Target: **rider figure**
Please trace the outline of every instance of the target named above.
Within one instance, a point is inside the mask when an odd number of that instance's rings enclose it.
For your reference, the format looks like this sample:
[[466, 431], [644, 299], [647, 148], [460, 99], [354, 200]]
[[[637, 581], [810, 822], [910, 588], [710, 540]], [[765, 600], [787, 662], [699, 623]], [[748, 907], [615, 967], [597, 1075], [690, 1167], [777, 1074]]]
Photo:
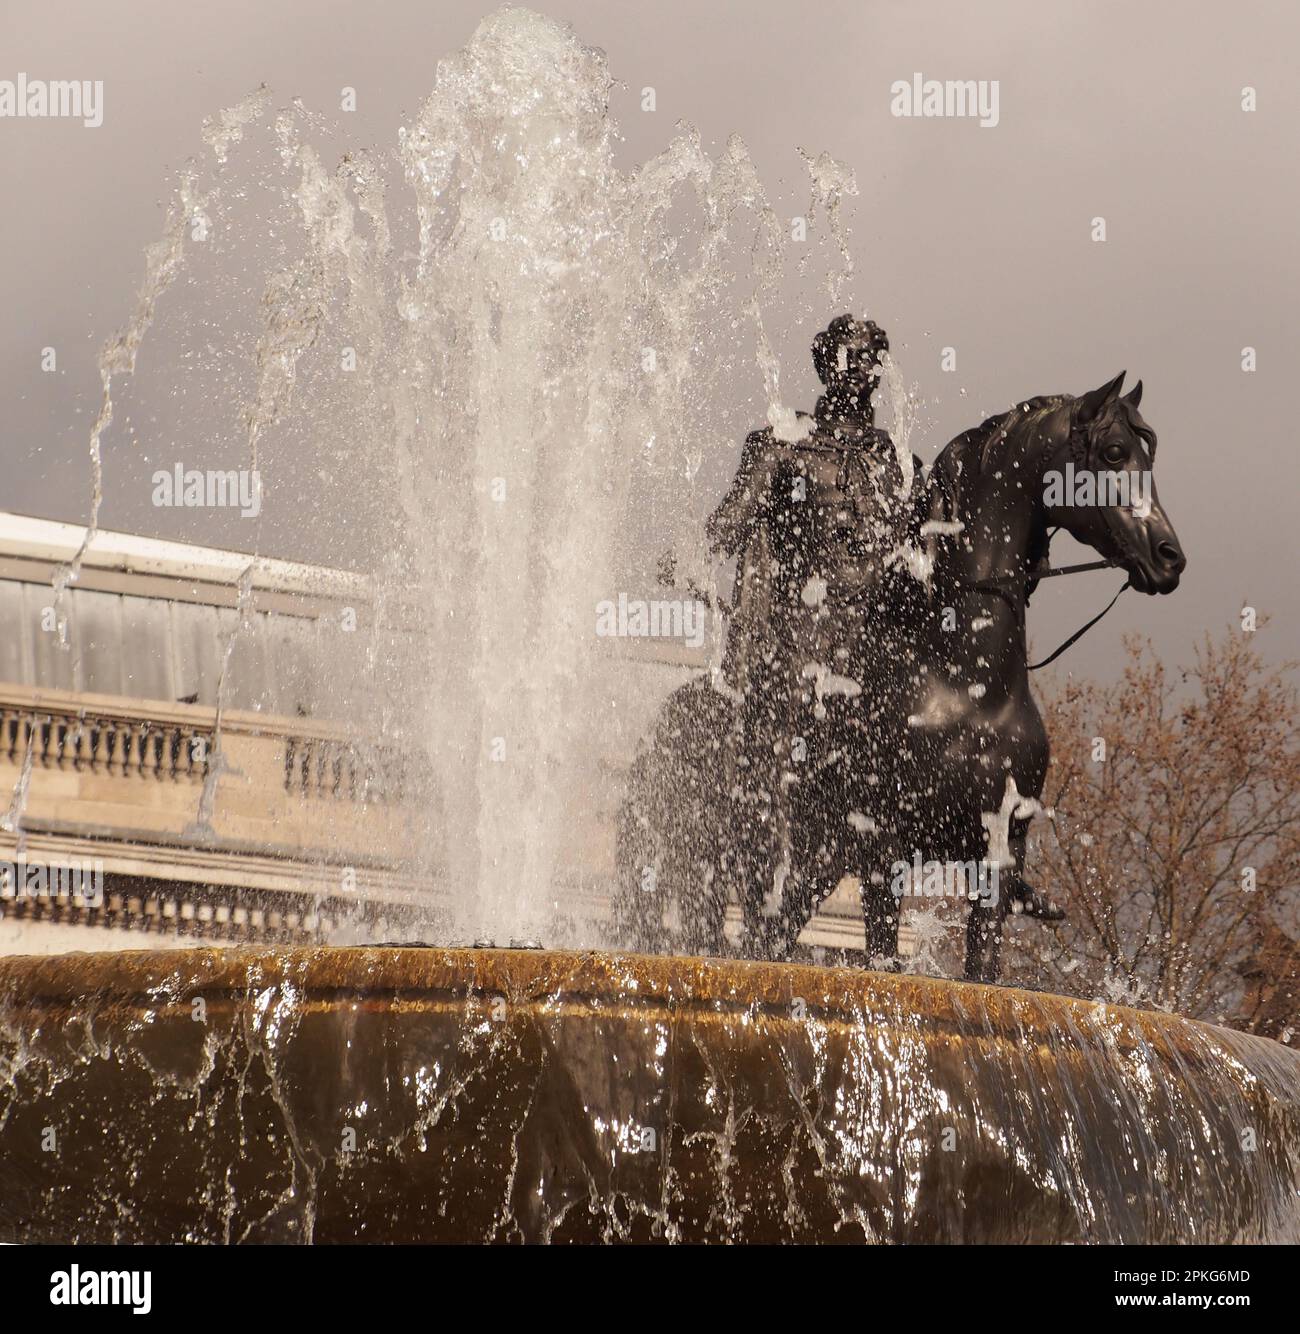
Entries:
[[[779, 434], [770, 427], [748, 436], [733, 487], [707, 523], [711, 551], [737, 557], [735, 590], [723, 674], [740, 699], [733, 791], [744, 812], [731, 873], [744, 909], [749, 947], [768, 956], [794, 945], [782, 935], [785, 919], [799, 921], [800, 913], [782, 913], [787, 894], [824, 897], [856, 859], [843, 842], [852, 836], [842, 806], [851, 787], [836, 767], [845, 761], [842, 727], [862, 690], [854, 676], [863, 635], [893, 554], [904, 542], [911, 507], [902, 468], [889, 434], [875, 425], [872, 399], [889, 339], [876, 323], [843, 314], [815, 338], [811, 353], [824, 390], [812, 415], [797, 413], [795, 429]], [[786, 882], [792, 864], [801, 868], [796, 881]]]
[[825, 388], [812, 416], [798, 412], [796, 430], [780, 438], [771, 427], [749, 434], [731, 490], [707, 522], [710, 550], [737, 557], [736, 588], [724, 672], [729, 684], [744, 692], [760, 660], [788, 645], [807, 661], [818, 661], [817, 652], [839, 614], [878, 588], [888, 555], [900, 544], [907, 515], [900, 467], [889, 434], [875, 426], [872, 400], [888, 338], [876, 324], [843, 314], [815, 338], [812, 350], [814, 365]]
[[[812, 415], [797, 413], [795, 429], [779, 433], [771, 427], [749, 434], [732, 488], [707, 523], [711, 551], [736, 557], [735, 593], [722, 674], [739, 699], [729, 786], [741, 815], [721, 871], [744, 907], [746, 950], [779, 958], [793, 946], [792, 932], [847, 871], [863, 866], [869, 788], [891, 786], [890, 742], [878, 732], [861, 679], [888, 639], [878, 633], [887, 599], [882, 587], [906, 545], [914, 509], [911, 484], [921, 473], [920, 461], [911, 456], [908, 478], [889, 434], [875, 425], [873, 401], [889, 339], [874, 322], [842, 314], [813, 340], [813, 364], [825, 389]], [[1058, 920], [1061, 911], [1017, 876], [1007, 891], [1013, 911]]]

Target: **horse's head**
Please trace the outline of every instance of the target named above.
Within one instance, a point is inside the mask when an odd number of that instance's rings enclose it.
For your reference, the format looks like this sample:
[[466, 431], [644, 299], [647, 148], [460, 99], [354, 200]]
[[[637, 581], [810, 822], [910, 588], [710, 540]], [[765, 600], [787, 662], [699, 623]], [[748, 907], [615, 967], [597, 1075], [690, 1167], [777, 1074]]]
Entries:
[[1157, 437], [1138, 412], [1143, 387], [1140, 380], [1127, 396], [1122, 396], [1123, 371], [1112, 381], [1077, 398], [1069, 406], [1069, 430], [1052, 457], [1044, 477], [1044, 517], [1126, 569], [1133, 587], [1146, 594], [1170, 594], [1178, 585], [1187, 562], [1176, 534], [1156, 495], [1152, 470]]

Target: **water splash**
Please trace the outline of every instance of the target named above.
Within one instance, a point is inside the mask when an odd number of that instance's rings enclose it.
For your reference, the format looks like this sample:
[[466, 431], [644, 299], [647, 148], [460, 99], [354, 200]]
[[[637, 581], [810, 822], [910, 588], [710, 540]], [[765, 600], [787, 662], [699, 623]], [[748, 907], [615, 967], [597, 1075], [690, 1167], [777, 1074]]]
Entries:
[[30, 794], [34, 766], [36, 730], [44, 724], [48, 725], [48, 720], [37, 715], [26, 723], [26, 738], [19, 776], [14, 785], [7, 810], [0, 820], [0, 831], [18, 834], [18, 853], [22, 854], [26, 839], [24, 819]]
[[[430, 656], [398, 669], [398, 739], [424, 749], [436, 778], [438, 821], [421, 852], [435, 879], [453, 888], [454, 930], [499, 936], [537, 934], [560, 886], [565, 825], [598, 791], [602, 720], [590, 714], [604, 662], [594, 631], [597, 605], [644, 578], [645, 552], [671, 546], [693, 570], [704, 567], [692, 480], [715, 440], [702, 408], [735, 354], [711, 352], [719, 328], [748, 313], [770, 401], [779, 400], [779, 369], [761, 320], [782, 276], [783, 233], [742, 142], [733, 138], [717, 160], [686, 130], [661, 154], [631, 172], [616, 166], [617, 127], [607, 108], [612, 81], [603, 56], [559, 22], [510, 8], [486, 18], [465, 49], [439, 63], [434, 90], [398, 141], [407, 192], [395, 207], [373, 162], [352, 154], [332, 173], [301, 135], [304, 113], [293, 107], [275, 121], [282, 163], [295, 174], [303, 254], [271, 284], [259, 363], [266, 373], [249, 415], [250, 460], [289, 396], [294, 366], [324, 328], [357, 350], [358, 372], [336, 386], [348, 420], [368, 419], [358, 477], [393, 476], [405, 527], [399, 551], [374, 552], [383, 584], [414, 602]], [[414, 214], [416, 252], [395, 257], [390, 236]], [[222, 118], [222, 146], [247, 117]], [[833, 215], [842, 185], [826, 185], [825, 206]]]
[[826, 277], [825, 288], [832, 304], [839, 302], [842, 291], [854, 272], [854, 264], [848, 238], [848, 230], [843, 217], [843, 200], [859, 193], [855, 174], [851, 168], [824, 152], [814, 156], [801, 152], [811, 181], [810, 221], [823, 212], [841, 259], [841, 264], [830, 269]]
[[912, 439], [919, 415], [919, 396], [915, 387], [909, 387], [895, 358], [888, 351], [882, 358], [882, 385], [885, 391], [891, 424], [890, 432], [902, 477], [899, 486], [899, 496], [911, 495], [915, 477], [915, 471]]
[[[218, 238], [232, 268], [252, 273], [270, 245], [242, 426], [248, 470], [270, 474], [263, 511], [297, 503], [275, 454], [282, 437], [321, 438], [342, 460], [338, 485], [357, 498], [352, 544], [374, 577], [379, 607], [399, 606], [418, 632], [401, 643], [385, 614], [372, 620], [373, 713], [356, 724], [427, 760], [410, 803], [423, 813], [408, 859], [451, 909], [436, 926], [457, 936], [539, 936], [574, 881], [566, 850], [606, 789], [612, 734], [634, 729], [626, 679], [611, 686], [609, 646], [595, 635], [598, 604], [654, 586], [654, 559], [669, 550], [681, 578], [717, 604], [718, 569], [703, 546], [701, 467], [735, 442], [717, 433], [717, 403], [758, 364], [768, 419], [793, 422], [765, 321], [779, 302], [787, 324], [787, 231], [739, 137], [712, 155], [688, 127], [646, 163], [621, 167], [606, 58], [556, 21], [513, 7], [486, 17], [464, 49], [439, 62], [434, 88], [390, 155], [350, 149], [331, 167], [318, 143], [323, 123], [298, 101], [274, 112], [266, 86], [204, 123], [207, 165], [186, 167], [162, 241], [152, 249], [135, 316], [103, 358], [104, 402], [91, 439], [94, 482], [90, 524], [81, 551], [55, 578], [62, 598], [95, 536], [102, 493], [101, 440], [112, 419], [114, 377], [130, 371], [159, 299], [184, 262], [187, 228]], [[857, 191], [852, 172], [826, 155], [807, 155], [810, 221], [824, 221], [836, 294], [850, 275], [842, 202]], [[197, 828], [210, 829], [222, 776], [218, 765], [205, 782]], [[261, 230], [244, 216], [258, 191], [282, 210]], [[271, 168], [261, 177], [249, 169], [269, 141]]]
[[258, 563], [250, 562], [237, 581], [236, 622], [227, 637], [218, 680], [216, 709], [211, 742], [194, 822], [186, 829], [186, 837], [200, 843], [209, 843], [217, 837], [214, 822], [219, 785], [222, 776], [239, 774], [228, 761], [223, 748], [225, 715], [229, 706], [231, 662], [240, 638], [251, 630], [254, 604], [254, 579]]
[[66, 652], [70, 650], [66, 604], [67, 589], [77, 581], [86, 555], [98, 533], [99, 515], [103, 498], [102, 441], [114, 414], [113, 384], [117, 377], [134, 375], [138, 350], [154, 318], [157, 302], [177, 276], [183, 262], [186, 228], [202, 217], [206, 200], [196, 193], [194, 172], [186, 170], [168, 214], [164, 237], [147, 248], [145, 272], [130, 321], [101, 351], [98, 361], [102, 398], [90, 436], [88, 448], [92, 479], [90, 513], [83, 539], [70, 561], [56, 568], [52, 581], [55, 592], [54, 608], [59, 647]]

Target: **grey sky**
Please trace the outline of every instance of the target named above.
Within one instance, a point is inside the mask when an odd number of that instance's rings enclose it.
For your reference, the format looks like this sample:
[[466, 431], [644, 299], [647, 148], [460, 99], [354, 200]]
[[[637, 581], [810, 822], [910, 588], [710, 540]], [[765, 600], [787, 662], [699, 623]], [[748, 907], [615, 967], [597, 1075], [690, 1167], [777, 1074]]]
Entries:
[[[658, 150], [685, 119], [714, 144], [739, 131], [770, 186], [807, 198], [797, 148], [828, 151], [856, 170], [861, 194], [850, 214], [858, 304], [890, 330], [897, 359], [924, 402], [916, 446], [927, 461], [952, 435], [1023, 396], [1091, 388], [1123, 368], [1145, 381], [1144, 413], [1161, 438], [1156, 482], [1191, 562], [1180, 591], [1155, 603], [1129, 593], [1106, 624], [1071, 654], [1075, 669], [1106, 671], [1123, 630], [1147, 621], [1160, 648], [1180, 657], [1195, 634], [1227, 625], [1246, 600], [1274, 618], [1260, 645], [1276, 659], [1296, 653], [1300, 582], [1295, 576], [1296, 447], [1284, 416], [1297, 377], [1297, 138], [1300, 89], [1293, 70], [1300, 14], [1293, 4], [1065, 3], [710, 3], [676, 0], [640, 5], [541, 0], [533, 7], [572, 22], [583, 39], [608, 51], [629, 163]], [[0, 250], [0, 464], [0, 508], [84, 522], [89, 500], [85, 444], [99, 395], [93, 355], [129, 314], [146, 244], [157, 237], [174, 167], [200, 148], [200, 122], [265, 80], [280, 104], [294, 96], [333, 113], [344, 84], [359, 90], [348, 139], [388, 149], [430, 88], [437, 59], [464, 43], [490, 4], [235, 0], [206, 6], [163, 0], [75, 4], [60, 0], [4, 0], [0, 13], [0, 77], [103, 79], [104, 126], [92, 130], [61, 120], [0, 120], [0, 169], [6, 182]], [[103, 526], [238, 545], [233, 529], [199, 533], [149, 504], [148, 473], [117, 429], [106, 438]], [[917, 71], [929, 77], [1000, 80], [1000, 124], [892, 118], [889, 85]], [[1043, 590], [1030, 617], [1036, 646], [1046, 649], [1109, 598], [1118, 576], [1100, 575]], [[804, 328], [775, 329], [791, 400], [808, 407], [815, 391]], [[312, 525], [275, 530], [272, 554], [326, 558]], [[761, 387], [754, 381], [719, 411], [739, 439]], [[40, 348], [58, 348], [59, 374], [41, 373]], [[1258, 88], [1259, 110], [1241, 111], [1242, 86]], [[636, 93], [655, 87], [657, 111], [641, 113]], [[1241, 372], [1242, 347], [1258, 349], [1258, 371]], [[956, 373], [939, 370], [942, 347], [957, 349]], [[1106, 244], [1091, 241], [1090, 221], [1106, 218]], [[702, 479], [720, 489], [728, 459]]]

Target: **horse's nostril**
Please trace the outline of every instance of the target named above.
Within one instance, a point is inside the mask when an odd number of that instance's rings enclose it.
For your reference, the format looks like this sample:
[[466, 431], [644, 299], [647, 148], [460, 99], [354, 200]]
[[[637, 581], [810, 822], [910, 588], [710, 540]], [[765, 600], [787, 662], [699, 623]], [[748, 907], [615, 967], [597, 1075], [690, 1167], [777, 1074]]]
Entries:
[[1174, 542], [1167, 540], [1162, 540], [1157, 543], [1155, 550], [1157, 557], [1163, 565], [1170, 567], [1181, 565], [1184, 559], [1180, 548]]

